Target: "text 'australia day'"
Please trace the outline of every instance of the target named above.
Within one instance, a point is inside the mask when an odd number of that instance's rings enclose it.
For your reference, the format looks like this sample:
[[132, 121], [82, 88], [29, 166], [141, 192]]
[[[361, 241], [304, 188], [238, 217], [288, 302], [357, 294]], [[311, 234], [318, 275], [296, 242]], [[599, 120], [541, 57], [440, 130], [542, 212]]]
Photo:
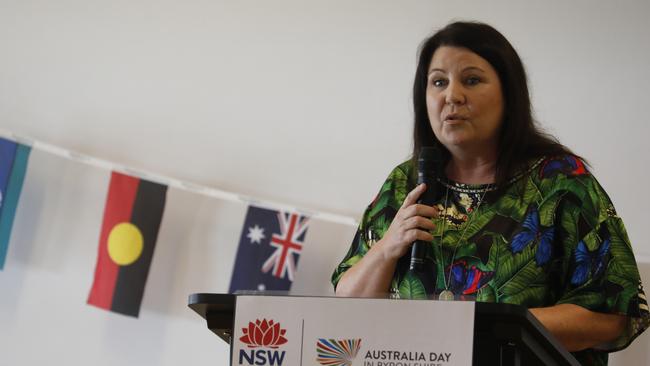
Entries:
[[441, 366], [448, 363], [452, 355], [451, 353], [440, 353], [432, 352], [428, 354], [421, 352], [379, 351], [373, 350], [366, 353], [364, 361], [364, 366]]
[[433, 363], [427, 362], [422, 363], [420, 362], [412, 362], [392, 361], [364, 361], [363, 366], [443, 366], [443, 364], [434, 362]]

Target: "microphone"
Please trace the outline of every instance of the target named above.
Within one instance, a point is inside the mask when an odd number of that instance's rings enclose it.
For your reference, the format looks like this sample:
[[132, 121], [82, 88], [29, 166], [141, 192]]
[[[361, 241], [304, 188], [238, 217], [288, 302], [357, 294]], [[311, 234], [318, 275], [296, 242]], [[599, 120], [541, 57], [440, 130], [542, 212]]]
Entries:
[[[417, 181], [418, 185], [422, 183], [426, 183], [426, 191], [422, 193], [417, 203], [432, 206], [435, 202], [438, 192], [438, 187], [436, 179], [438, 174], [438, 169], [441, 162], [441, 154], [437, 147], [433, 146], [431, 147], [421, 147], [418, 158], [418, 177]], [[429, 243], [418, 240], [413, 243], [411, 250], [410, 271], [414, 270], [419, 271], [423, 270], [424, 258], [426, 247]]]

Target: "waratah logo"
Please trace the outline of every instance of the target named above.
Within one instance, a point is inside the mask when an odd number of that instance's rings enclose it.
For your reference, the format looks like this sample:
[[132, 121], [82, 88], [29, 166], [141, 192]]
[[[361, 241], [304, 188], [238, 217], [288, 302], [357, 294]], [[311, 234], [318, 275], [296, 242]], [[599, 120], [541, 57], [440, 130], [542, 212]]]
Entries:
[[244, 336], [240, 337], [240, 341], [246, 344], [250, 348], [262, 347], [277, 348], [281, 345], [287, 343], [287, 339], [283, 336], [286, 334], [286, 329], [281, 328], [280, 323], [276, 323], [272, 320], [263, 319], [261, 322], [258, 318], [255, 322], [249, 322], [248, 328], [242, 328]]
[[317, 360], [321, 365], [332, 366], [351, 366], [354, 359], [356, 357], [361, 345], [361, 339], [352, 339], [344, 340], [326, 339], [320, 338], [317, 343], [317, 353], [318, 355]]

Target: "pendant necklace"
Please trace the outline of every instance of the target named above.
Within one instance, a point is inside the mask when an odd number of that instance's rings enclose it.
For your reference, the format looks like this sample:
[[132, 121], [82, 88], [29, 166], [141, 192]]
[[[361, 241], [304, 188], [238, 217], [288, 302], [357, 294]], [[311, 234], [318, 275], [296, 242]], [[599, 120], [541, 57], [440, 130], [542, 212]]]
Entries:
[[453, 291], [449, 290], [453, 263], [455, 259], [456, 250], [463, 240], [468, 229], [474, 217], [477, 213], [484, 199], [486, 194], [492, 187], [491, 183], [485, 189], [482, 195], [480, 196], [476, 207], [468, 217], [465, 227], [462, 232], [460, 237], [453, 250], [449, 267], [449, 273], [445, 278], [444, 271], [444, 259], [442, 253], [442, 247], [444, 236], [446, 229], [446, 224], [447, 218], [445, 217], [447, 213], [449, 186], [447, 186], [445, 197], [444, 206], [443, 224], [439, 247], [440, 249], [440, 258], [443, 263], [443, 279], [445, 288], [439, 295], [438, 299], [444, 301], [451, 301], [455, 299]]

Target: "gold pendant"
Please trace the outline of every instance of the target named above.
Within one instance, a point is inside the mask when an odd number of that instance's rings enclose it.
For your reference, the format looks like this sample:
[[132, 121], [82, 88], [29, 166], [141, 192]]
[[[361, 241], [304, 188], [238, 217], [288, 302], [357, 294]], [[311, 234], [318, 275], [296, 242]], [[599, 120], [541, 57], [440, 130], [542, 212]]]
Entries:
[[449, 290], [443, 290], [439, 295], [439, 296], [438, 300], [445, 301], [453, 301], [455, 297], [453, 292]]

